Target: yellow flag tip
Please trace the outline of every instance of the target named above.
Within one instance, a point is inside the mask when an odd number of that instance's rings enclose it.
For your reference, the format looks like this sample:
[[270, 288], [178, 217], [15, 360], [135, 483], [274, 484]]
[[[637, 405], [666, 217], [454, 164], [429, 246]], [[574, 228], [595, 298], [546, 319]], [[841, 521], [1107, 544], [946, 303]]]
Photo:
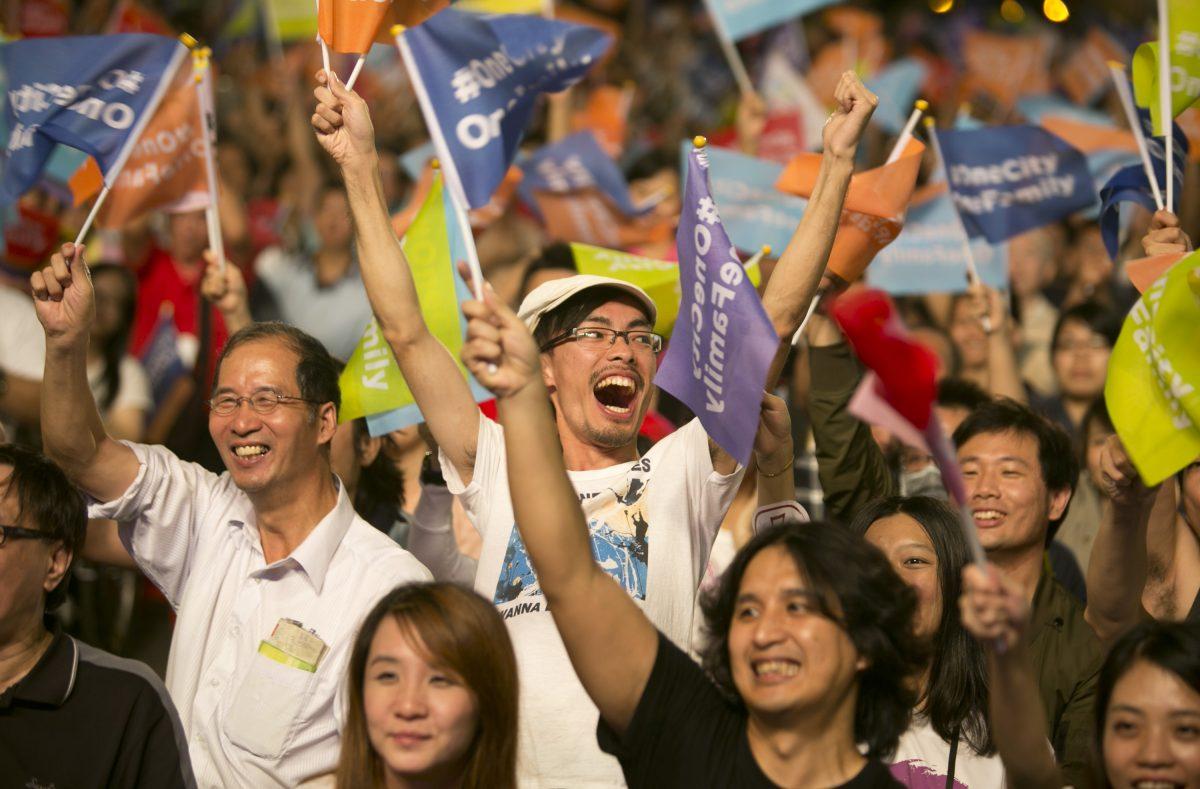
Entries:
[[435, 170], [440, 170], [440, 161], [437, 157], [430, 160], [431, 169]]
[[772, 249], [770, 245], [763, 245], [761, 249], [761, 254], [764, 256], [770, 256]]
[[1122, 62], [1115, 60], [1109, 59], [1111, 60], [1107, 60], [1107, 64], [1110, 69], [1118, 69], [1124, 71], [1125, 66]]
[[932, 117], [927, 115], [923, 118], [923, 122], [926, 128], [930, 129], [934, 128], [936, 124], [936, 120]]
[[693, 143], [696, 148], [701, 148], [706, 146], [707, 140], [705, 136], [702, 135], [698, 135], [693, 138]]
[[921, 99], [917, 99], [914, 103], [914, 108], [924, 113], [928, 111], [930, 106], [928, 101]]
[[399, 35], [403, 33], [406, 28], [403, 24], [394, 24], [390, 29], [390, 34], [394, 37]]
[[179, 39], [184, 45], [190, 49], [195, 49], [199, 42], [194, 37], [187, 33], [183, 33], [179, 35]]

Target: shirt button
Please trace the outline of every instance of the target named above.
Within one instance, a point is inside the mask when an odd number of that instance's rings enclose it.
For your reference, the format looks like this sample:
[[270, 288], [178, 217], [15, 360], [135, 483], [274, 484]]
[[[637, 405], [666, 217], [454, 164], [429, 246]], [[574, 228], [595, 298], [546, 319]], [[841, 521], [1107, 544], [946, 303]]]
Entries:
[[229, 632], [231, 636], [236, 637], [240, 634], [240, 628], [236, 625], [232, 625]]
[[210, 685], [214, 687], [215, 687], [219, 686], [220, 682], [221, 681], [217, 678], [215, 677], [210, 680]]

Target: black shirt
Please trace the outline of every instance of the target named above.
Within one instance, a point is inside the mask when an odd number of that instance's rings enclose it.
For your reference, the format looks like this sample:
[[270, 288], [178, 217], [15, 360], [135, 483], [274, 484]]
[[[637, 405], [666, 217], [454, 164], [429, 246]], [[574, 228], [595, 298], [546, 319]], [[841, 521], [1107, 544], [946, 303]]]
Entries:
[[191, 787], [195, 784], [178, 715], [161, 682], [145, 664], [119, 658], [74, 640], [54, 623], [52, 643], [29, 674], [0, 695], [0, 787], [50, 787], [78, 789], [89, 787]]
[[[743, 787], [773, 789], [777, 786], [761, 771], [749, 747], [746, 713], [727, 701], [698, 665], [659, 632], [658, 651], [650, 677], [624, 737], [618, 737], [601, 718], [598, 728], [600, 748], [618, 758], [630, 789], [642, 787]], [[842, 789], [888, 789], [899, 786], [884, 764], [870, 760], [854, 778], [842, 785]]]

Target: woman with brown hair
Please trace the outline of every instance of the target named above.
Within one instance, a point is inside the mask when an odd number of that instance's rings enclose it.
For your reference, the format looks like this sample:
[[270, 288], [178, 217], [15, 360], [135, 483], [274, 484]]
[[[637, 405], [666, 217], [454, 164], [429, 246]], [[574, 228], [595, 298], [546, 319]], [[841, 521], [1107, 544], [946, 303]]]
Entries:
[[338, 789], [406, 787], [418, 782], [423, 786], [510, 789], [515, 786], [518, 681], [515, 658], [505, 625], [492, 605], [469, 590], [446, 582], [401, 585], [380, 600], [365, 619], [356, 639], [349, 663], [347, 719], [336, 777]]

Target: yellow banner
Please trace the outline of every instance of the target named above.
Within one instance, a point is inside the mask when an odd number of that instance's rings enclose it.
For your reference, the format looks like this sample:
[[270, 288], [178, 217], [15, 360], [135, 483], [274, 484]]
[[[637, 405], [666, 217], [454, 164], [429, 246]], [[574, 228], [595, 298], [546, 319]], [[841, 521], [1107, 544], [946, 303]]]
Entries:
[[[1178, 116], [1200, 98], [1200, 4], [1194, 0], [1168, 0], [1172, 117]], [[1150, 109], [1155, 136], [1164, 134], [1158, 90], [1159, 80], [1159, 47], [1156, 41], [1139, 46], [1133, 56], [1132, 73], [1135, 101], [1139, 106]]]

